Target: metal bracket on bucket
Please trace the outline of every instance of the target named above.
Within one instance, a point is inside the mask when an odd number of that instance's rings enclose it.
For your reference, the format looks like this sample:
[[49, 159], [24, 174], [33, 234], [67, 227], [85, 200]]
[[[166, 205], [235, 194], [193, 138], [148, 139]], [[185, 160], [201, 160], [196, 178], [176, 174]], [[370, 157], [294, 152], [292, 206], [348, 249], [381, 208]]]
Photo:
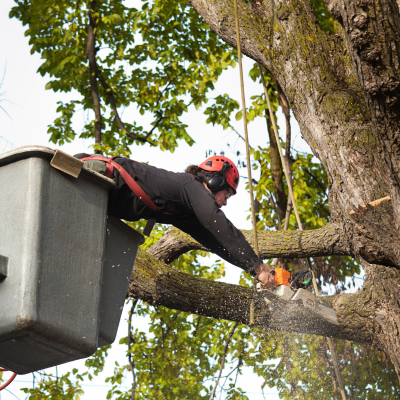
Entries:
[[8, 275], [8, 258], [4, 256], [0, 255], [0, 284]]
[[76, 178], [78, 177], [82, 169], [83, 165], [83, 161], [80, 160], [63, 152], [57, 149], [50, 163], [51, 166], [62, 171], [63, 172], [68, 174]]

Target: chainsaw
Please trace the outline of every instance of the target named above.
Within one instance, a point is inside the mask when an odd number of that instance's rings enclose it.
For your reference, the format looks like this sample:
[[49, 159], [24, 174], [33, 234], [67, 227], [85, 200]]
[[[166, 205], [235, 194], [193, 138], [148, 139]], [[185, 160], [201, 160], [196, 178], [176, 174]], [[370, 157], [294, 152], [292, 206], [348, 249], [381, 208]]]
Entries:
[[285, 285], [295, 290], [300, 289], [298, 288], [307, 289], [312, 283], [312, 278], [310, 270], [306, 271], [298, 271], [293, 274], [286, 270], [282, 268], [277, 268], [271, 271], [271, 273], [274, 276], [276, 285], [277, 286]]
[[270, 306], [281, 304], [279, 300], [283, 300], [292, 305], [296, 304], [314, 314], [336, 325], [337, 323], [336, 311], [316, 300], [316, 296], [306, 289], [312, 285], [312, 274], [310, 270], [306, 271], [299, 271], [293, 274], [291, 274], [288, 270], [281, 268], [276, 268], [270, 272], [274, 277], [276, 286], [270, 289], [263, 289], [260, 282], [256, 286], [258, 292], [263, 296], [267, 305]]

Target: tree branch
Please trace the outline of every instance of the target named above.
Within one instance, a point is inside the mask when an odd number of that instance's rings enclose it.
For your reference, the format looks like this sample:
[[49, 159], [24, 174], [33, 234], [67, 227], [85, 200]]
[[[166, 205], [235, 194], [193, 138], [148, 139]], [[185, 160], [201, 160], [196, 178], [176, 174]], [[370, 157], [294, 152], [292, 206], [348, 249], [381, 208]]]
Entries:
[[89, 61], [91, 90], [96, 119], [95, 126], [95, 143], [99, 145], [101, 144], [101, 124], [102, 120], [100, 110], [100, 100], [98, 92], [97, 79], [99, 79], [106, 93], [109, 102], [113, 111], [118, 126], [121, 130], [125, 131], [127, 135], [133, 139], [145, 143], [147, 142], [154, 146], [156, 144], [148, 139], [163, 118], [163, 116], [157, 120], [154, 127], [149, 131], [145, 137], [138, 136], [128, 131], [121, 119], [118, 112], [112, 90], [103, 77], [98, 67], [96, 60], [95, 37], [95, 29], [97, 26], [95, 19], [93, 15], [97, 6], [96, 0], [93, 0], [90, 5], [90, 9], [88, 13], [90, 22], [89, 24], [86, 51], [86, 56]]
[[271, 173], [273, 179], [274, 193], [276, 202], [276, 206], [278, 221], [278, 231], [282, 226], [282, 222], [285, 217], [285, 212], [287, 204], [287, 200], [284, 188], [283, 177], [283, 173], [282, 164], [280, 159], [278, 146], [280, 146], [280, 143], [277, 143], [273, 130], [271, 118], [275, 118], [275, 113], [272, 112], [272, 110], [265, 109], [265, 114], [269, 139], [270, 146], [269, 153], [270, 151]]
[[[363, 292], [352, 294], [319, 298], [318, 301], [330, 307], [334, 306], [339, 309], [338, 316], [339, 324], [333, 324], [321, 317], [310, 314], [307, 308], [301, 306], [296, 302], [289, 302], [279, 299], [271, 292], [265, 289], [262, 296], [253, 289], [225, 283], [212, 281], [194, 276], [169, 267], [143, 250], [139, 249], [134, 269], [128, 291], [128, 296], [138, 298], [155, 305], [160, 305], [173, 309], [214, 318], [229, 320], [248, 325], [250, 320], [250, 305], [253, 301], [255, 314], [254, 326], [273, 330], [322, 335], [369, 343], [373, 341], [374, 333], [373, 326], [374, 322], [368, 318], [370, 314], [364, 306], [363, 314], [351, 319], [349, 312], [349, 305], [356, 309], [363, 300]], [[265, 298], [273, 303], [267, 306]], [[362, 325], [364, 314], [366, 322]]]
[[[277, 88], [277, 98], [284, 114], [286, 123], [286, 131], [285, 154], [285, 159], [286, 169], [289, 176], [290, 184], [293, 186], [292, 174], [290, 161], [291, 139], [290, 109], [289, 104], [285, 95], [279, 83], [275, 79], [275, 84]], [[285, 218], [284, 231], [288, 230], [290, 220], [290, 216], [292, 209], [292, 201], [291, 196], [288, 196]]]
[[[352, 255], [347, 242], [342, 236], [341, 226], [333, 224], [327, 224], [324, 228], [306, 231], [258, 231], [258, 241], [260, 254], [260, 258], [266, 259], [271, 258], [294, 258], [313, 257], [331, 255]], [[170, 227], [161, 239], [148, 250], [147, 252], [163, 262], [170, 263], [179, 256], [191, 250], [208, 250], [188, 235], [176, 228]], [[242, 232], [249, 243], [253, 243], [253, 235], [252, 230], [242, 230]]]
[[156, 122], [155, 126], [147, 133], [145, 137], [138, 136], [130, 132], [122, 121], [119, 115], [116, 105], [114, 95], [112, 94], [112, 90], [103, 77], [96, 63], [95, 68], [96, 73], [106, 93], [117, 123], [120, 130], [125, 131], [128, 136], [135, 140], [145, 143], [149, 143], [155, 147], [155, 143], [149, 140], [148, 139], [163, 117], [159, 118]]
[[[93, 15], [97, 6], [96, 0], [95, 0], [90, 3], [90, 8], [88, 12], [89, 18], [89, 22], [87, 42], [86, 49], [86, 56], [89, 61], [90, 71], [90, 82], [91, 92], [93, 104], [95, 115], [95, 129], [94, 133], [95, 137], [95, 144], [100, 146], [102, 138], [101, 135], [101, 130], [102, 118], [100, 110], [100, 99], [98, 91], [97, 79], [96, 72], [97, 69], [95, 55], [96, 54], [95, 47], [95, 34], [96, 22]], [[95, 152], [99, 153], [100, 151], [96, 149]]]

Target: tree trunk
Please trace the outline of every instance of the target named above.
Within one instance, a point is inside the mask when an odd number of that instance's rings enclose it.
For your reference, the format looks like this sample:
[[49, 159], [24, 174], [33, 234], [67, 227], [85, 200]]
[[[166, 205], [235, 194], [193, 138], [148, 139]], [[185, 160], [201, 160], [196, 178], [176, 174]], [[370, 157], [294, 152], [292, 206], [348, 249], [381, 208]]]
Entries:
[[[400, 204], [400, 75], [400, 19], [398, 3], [394, 0], [363, 0], [358, 2], [349, 0], [340, 1], [336, 0], [325, 0], [329, 10], [343, 26], [354, 70], [357, 76], [383, 150], [389, 176], [390, 188], [390, 194], [396, 205]], [[400, 232], [400, 208], [395, 206], [394, 221], [398, 232]]]

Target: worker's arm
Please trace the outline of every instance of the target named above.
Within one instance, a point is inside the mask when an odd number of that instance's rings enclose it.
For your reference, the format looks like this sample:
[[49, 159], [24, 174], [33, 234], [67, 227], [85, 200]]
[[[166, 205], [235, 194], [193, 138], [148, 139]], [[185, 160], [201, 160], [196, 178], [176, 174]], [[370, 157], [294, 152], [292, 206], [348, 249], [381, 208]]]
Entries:
[[[212, 234], [210, 234], [209, 230], [203, 227], [195, 215], [194, 215], [183, 218], [175, 218], [173, 224], [176, 227], [182, 231], [190, 235], [190, 236], [212, 252], [228, 262], [249, 272], [252, 272], [244, 267], [244, 263], [232, 254], [219, 243]], [[257, 261], [258, 266], [262, 261]]]
[[184, 186], [187, 196], [187, 200], [195, 215], [198, 222], [186, 223], [177, 221], [176, 226], [190, 235], [213, 252], [217, 254], [227, 261], [243, 269], [248, 272], [254, 271], [262, 262], [257, 256], [242, 234], [226, 217], [224, 213], [220, 210], [211, 193], [198, 181], [192, 181]]
[[[274, 276], [269, 272], [273, 269], [261, 261], [257, 261], [257, 267], [250, 271], [243, 268], [244, 262], [226, 250], [210, 233], [206, 228], [202, 226], [195, 215], [194, 215], [183, 218], [175, 218], [173, 224], [175, 226], [192, 237], [208, 249], [222, 258], [226, 261], [251, 273], [260, 280], [264, 288], [270, 288], [276, 286]], [[255, 253], [253, 257], [256, 257]]]

